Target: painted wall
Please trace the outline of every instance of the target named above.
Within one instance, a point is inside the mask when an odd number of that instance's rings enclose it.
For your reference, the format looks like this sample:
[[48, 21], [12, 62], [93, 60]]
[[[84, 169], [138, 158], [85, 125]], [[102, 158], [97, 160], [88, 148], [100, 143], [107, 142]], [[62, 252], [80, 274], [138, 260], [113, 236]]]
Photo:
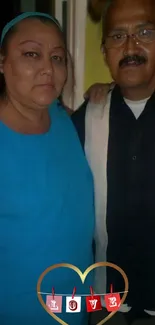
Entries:
[[102, 34], [101, 29], [101, 25], [99, 24], [94, 24], [90, 19], [88, 15], [87, 19], [86, 28], [86, 39], [85, 60], [85, 80], [84, 84], [85, 90], [91, 85], [94, 83], [99, 82], [109, 82], [112, 80], [108, 69], [104, 61], [103, 55], [100, 50], [101, 38]]

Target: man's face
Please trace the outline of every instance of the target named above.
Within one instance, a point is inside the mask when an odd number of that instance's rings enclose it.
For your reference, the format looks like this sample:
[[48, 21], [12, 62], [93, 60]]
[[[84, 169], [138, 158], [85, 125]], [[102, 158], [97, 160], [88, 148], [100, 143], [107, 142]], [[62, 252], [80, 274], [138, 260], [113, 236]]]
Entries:
[[[105, 45], [105, 54], [106, 60], [113, 78], [121, 87], [142, 87], [145, 85], [155, 85], [155, 5], [153, 0], [114, 0], [114, 4], [112, 4], [108, 11], [105, 32], [105, 39], [109, 47]], [[122, 44], [119, 38], [123, 39], [124, 35], [130, 35], [130, 37], [125, 37]], [[133, 34], [140, 35], [140, 38], [133, 37]]]

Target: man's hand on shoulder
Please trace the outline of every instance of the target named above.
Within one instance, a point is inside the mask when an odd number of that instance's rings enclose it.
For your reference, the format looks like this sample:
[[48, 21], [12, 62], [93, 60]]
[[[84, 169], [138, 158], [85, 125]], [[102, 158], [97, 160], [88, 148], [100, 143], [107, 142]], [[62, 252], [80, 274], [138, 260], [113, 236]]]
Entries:
[[86, 108], [88, 101], [94, 104], [106, 103], [106, 101], [109, 90], [113, 89], [115, 85], [115, 83], [96, 83], [92, 85], [91, 85], [86, 92], [85, 91], [84, 98], [85, 102], [81, 104], [79, 108], [75, 111], [67, 107], [65, 107], [65, 108], [67, 112], [70, 116], [74, 115], [74, 117], [79, 116], [79, 110], [81, 111]]
[[89, 101], [95, 104], [100, 104], [100, 103], [105, 101], [106, 103], [107, 96], [110, 89], [114, 89], [113, 88], [115, 84], [113, 83], [96, 83], [94, 84], [88, 88], [89, 89], [85, 92], [84, 97], [85, 99], [89, 99]]

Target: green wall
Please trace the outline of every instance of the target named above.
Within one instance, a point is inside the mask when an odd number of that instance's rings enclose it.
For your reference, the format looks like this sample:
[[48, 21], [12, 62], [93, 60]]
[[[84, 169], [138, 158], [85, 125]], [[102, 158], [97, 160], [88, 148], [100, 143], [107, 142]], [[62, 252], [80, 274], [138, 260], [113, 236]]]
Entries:
[[89, 17], [87, 17], [86, 30], [86, 40], [85, 61], [85, 80], [84, 84], [85, 90], [91, 85], [94, 83], [99, 82], [109, 82], [112, 80], [108, 69], [104, 61], [103, 55], [101, 52], [100, 48], [102, 32], [101, 31], [101, 25], [99, 24], [94, 24]]

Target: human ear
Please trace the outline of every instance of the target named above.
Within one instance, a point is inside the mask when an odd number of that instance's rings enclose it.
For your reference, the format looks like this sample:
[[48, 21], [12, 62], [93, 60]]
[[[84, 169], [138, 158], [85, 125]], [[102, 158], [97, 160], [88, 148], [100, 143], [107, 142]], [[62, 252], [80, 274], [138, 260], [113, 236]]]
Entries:
[[105, 64], [107, 64], [106, 53], [106, 49], [104, 44], [102, 44], [101, 47], [101, 51], [103, 55]]
[[4, 74], [3, 73], [3, 67], [4, 59], [4, 55], [2, 55], [1, 51], [0, 54], [0, 73]]

